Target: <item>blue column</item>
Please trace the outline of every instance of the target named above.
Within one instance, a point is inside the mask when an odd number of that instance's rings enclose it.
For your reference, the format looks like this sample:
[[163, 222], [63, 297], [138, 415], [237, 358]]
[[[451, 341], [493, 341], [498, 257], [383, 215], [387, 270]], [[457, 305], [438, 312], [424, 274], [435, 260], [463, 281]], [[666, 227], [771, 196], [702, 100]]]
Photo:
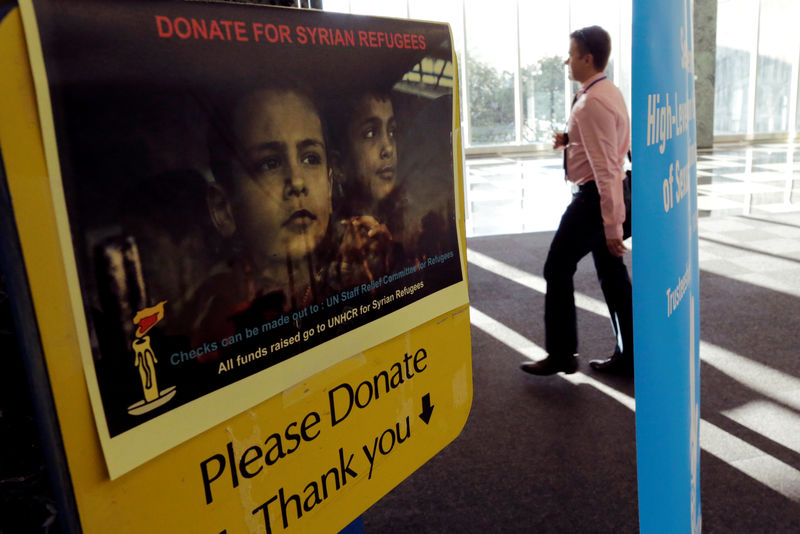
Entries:
[[699, 452], [699, 307], [696, 181], [696, 138], [693, 67], [692, 3], [687, 0], [633, 0], [632, 73], [633, 229], [634, 243], [633, 262], [636, 371], [636, 421], [640, 532], [700, 532]]

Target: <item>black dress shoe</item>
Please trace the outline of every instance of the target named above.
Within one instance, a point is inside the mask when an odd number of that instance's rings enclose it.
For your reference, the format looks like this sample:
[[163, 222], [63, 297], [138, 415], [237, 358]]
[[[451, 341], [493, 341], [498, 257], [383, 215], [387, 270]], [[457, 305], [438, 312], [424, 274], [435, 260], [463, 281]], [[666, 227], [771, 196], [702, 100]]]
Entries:
[[597, 371], [624, 376], [633, 376], [634, 372], [634, 367], [632, 359], [616, 353], [606, 359], [601, 359], [591, 360], [589, 363], [591, 368]]
[[578, 359], [574, 356], [560, 357], [549, 355], [544, 359], [539, 361], [523, 362], [520, 366], [521, 370], [528, 373], [541, 376], [553, 375], [562, 372], [569, 374], [575, 373], [578, 368]]

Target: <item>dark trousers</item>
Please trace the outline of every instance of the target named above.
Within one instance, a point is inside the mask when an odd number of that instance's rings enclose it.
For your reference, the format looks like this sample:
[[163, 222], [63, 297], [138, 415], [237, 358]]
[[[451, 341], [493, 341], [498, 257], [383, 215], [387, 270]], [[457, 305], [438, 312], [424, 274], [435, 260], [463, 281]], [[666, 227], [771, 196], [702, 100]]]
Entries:
[[600, 199], [594, 182], [590, 182], [581, 187], [564, 213], [550, 247], [543, 272], [547, 283], [545, 302], [545, 343], [548, 354], [558, 357], [569, 356], [578, 352], [578, 341], [573, 279], [579, 261], [591, 251], [602, 291], [607, 305], [617, 341], [615, 352], [633, 360], [632, 288], [627, 268], [621, 258], [613, 256], [607, 248], [600, 208]]

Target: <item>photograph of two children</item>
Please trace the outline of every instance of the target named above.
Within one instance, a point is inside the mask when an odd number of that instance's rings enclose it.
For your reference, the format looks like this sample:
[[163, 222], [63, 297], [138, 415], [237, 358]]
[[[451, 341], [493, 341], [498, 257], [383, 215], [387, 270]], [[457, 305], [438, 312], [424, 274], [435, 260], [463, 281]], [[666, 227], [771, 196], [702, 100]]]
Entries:
[[[182, 406], [207, 399], [249, 377], [271, 374], [300, 380], [366, 348], [362, 333], [379, 327], [390, 338], [467, 302], [461, 251], [454, 138], [456, 71], [449, 29], [446, 25], [257, 6], [188, 2], [113, 3], [82, 0], [77, 3], [39, 2], [34, 3], [52, 112], [64, 213], [90, 353], [83, 364], [110, 439]], [[261, 394], [275, 394], [292, 383], [278, 383]]]

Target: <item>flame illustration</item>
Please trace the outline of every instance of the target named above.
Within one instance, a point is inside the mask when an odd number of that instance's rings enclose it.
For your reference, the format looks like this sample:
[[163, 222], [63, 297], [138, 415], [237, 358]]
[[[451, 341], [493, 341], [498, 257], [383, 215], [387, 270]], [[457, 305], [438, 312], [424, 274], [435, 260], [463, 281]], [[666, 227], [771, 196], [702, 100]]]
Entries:
[[133, 319], [133, 323], [138, 326], [135, 335], [138, 338], [145, 336], [148, 331], [160, 321], [164, 318], [164, 304], [168, 301], [164, 300], [151, 307], [143, 309], [137, 312]]

